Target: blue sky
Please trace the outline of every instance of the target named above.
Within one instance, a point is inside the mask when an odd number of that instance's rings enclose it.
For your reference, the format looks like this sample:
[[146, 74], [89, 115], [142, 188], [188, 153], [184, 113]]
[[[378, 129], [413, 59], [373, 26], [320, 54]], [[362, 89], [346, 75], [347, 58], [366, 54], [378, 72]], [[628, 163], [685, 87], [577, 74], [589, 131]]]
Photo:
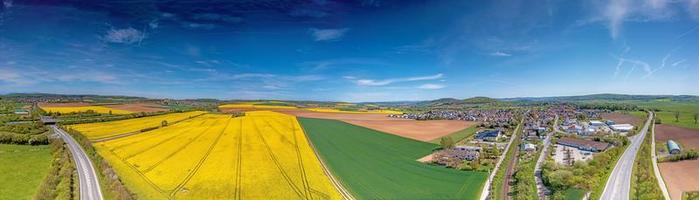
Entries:
[[130, 1], [126, 3], [108, 3], [100, 1], [59, 2], [0, 0], [0, 93], [21, 92], [44, 92], [78, 94], [110, 94], [175, 98], [264, 99], [363, 101], [425, 100], [446, 97], [465, 98], [475, 96], [506, 97], [575, 95], [597, 93], [654, 94], [699, 94], [699, 0], [526, 1], [513, 0], [493, 1], [336, 1], [322, 0], [291, 2], [287, 1], [226, 1], [190, 2]]

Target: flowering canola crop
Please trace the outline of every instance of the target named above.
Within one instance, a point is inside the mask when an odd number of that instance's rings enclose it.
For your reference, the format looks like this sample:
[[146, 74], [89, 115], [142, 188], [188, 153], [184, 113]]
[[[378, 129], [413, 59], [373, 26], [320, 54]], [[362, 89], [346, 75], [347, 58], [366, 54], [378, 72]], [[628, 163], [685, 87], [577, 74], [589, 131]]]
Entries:
[[76, 130], [80, 132], [88, 138], [88, 139], [93, 140], [101, 139], [134, 132], [139, 131], [143, 129], [161, 126], [163, 121], [167, 121], [168, 123], [172, 123], [204, 114], [206, 112], [198, 111], [191, 111], [193, 112], [176, 113], [146, 117], [115, 121], [95, 123], [81, 124], [68, 126], [68, 128]]
[[101, 142], [94, 144], [97, 150], [112, 166], [128, 188], [141, 199], [336, 199], [342, 198], [323, 170], [296, 118], [292, 116], [268, 111], [246, 112], [246, 116], [233, 118], [229, 115], [208, 114], [169, 126], [130, 136]]
[[111, 113], [116, 115], [129, 114], [133, 113], [133, 112], [125, 110], [115, 109], [103, 106], [85, 106], [63, 107], [57, 107], [43, 106], [40, 108], [47, 112], [59, 113], [64, 114], [69, 113], [86, 112], [90, 110], [95, 112], [98, 113], [106, 114], [111, 112]]

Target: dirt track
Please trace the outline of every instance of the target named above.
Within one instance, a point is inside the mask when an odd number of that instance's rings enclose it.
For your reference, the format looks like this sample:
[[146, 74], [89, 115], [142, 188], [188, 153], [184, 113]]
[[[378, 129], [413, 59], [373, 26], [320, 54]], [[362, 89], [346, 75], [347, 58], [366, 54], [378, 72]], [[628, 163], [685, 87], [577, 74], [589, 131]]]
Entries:
[[682, 192], [693, 191], [699, 190], [699, 160], [690, 160], [688, 161], [659, 163], [659, 167], [662, 175], [667, 184], [670, 195], [672, 199], [681, 199]]
[[656, 132], [656, 140], [664, 143], [668, 140], [671, 139], [680, 143], [683, 148], [688, 148], [699, 149], [699, 130], [685, 128], [667, 125], [661, 124], [656, 126], [655, 130]]
[[405, 119], [393, 118], [387, 117], [386, 114], [367, 114], [345, 113], [331, 113], [315, 112], [299, 110], [281, 110], [280, 112], [297, 116], [302, 117], [340, 120], [352, 124], [384, 132], [422, 141], [429, 141], [444, 136], [471, 126], [476, 123], [473, 122], [450, 120], [437, 120], [421, 121]]

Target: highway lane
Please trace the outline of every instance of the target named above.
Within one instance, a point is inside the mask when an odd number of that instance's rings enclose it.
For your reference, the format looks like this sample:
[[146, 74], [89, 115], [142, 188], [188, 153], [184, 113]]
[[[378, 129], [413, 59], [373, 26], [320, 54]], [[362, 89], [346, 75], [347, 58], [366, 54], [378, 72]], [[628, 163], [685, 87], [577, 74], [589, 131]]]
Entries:
[[631, 142], [630, 146], [625, 151], [615, 166], [605, 186], [604, 190], [600, 199], [603, 200], [628, 200], [630, 197], [630, 187], [633, 165], [636, 155], [647, 132], [653, 117], [652, 111], [650, 112], [647, 120], [641, 132], [629, 138]]
[[94, 167], [92, 163], [87, 155], [81, 146], [67, 133], [61, 129], [54, 125], [50, 126], [54, 131], [57, 134], [64, 140], [68, 147], [72, 155], [78, 174], [80, 188], [79, 188], [81, 200], [103, 200], [98, 178]]

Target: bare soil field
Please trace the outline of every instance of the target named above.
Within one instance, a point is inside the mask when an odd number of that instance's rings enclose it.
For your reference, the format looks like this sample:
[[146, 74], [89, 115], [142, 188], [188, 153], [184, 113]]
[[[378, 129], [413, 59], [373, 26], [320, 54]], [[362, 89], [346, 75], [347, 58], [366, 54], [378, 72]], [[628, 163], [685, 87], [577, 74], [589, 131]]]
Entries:
[[92, 104], [81, 102], [77, 102], [79, 103], [39, 103], [39, 107], [78, 107], [87, 106], [91, 106]]
[[168, 109], [162, 106], [157, 104], [147, 103], [133, 103], [129, 104], [124, 104], [106, 105], [103, 106], [107, 107], [121, 110], [125, 110], [133, 112], [152, 112], [167, 111]]
[[299, 110], [292, 110], [290, 111], [279, 111], [284, 113], [294, 115], [300, 117], [340, 120], [352, 124], [396, 135], [422, 141], [429, 141], [444, 136], [474, 125], [477, 123], [472, 122], [453, 120], [438, 120], [420, 121], [407, 119], [393, 118], [387, 117], [386, 114], [368, 114], [346, 113], [333, 113], [315, 112]]
[[669, 192], [672, 199], [681, 199], [682, 193], [690, 191], [695, 191], [699, 190], [699, 166], [699, 160], [690, 160], [686, 161], [674, 162], [669, 162], [659, 163], [659, 167], [662, 175], [668, 187]]
[[635, 126], [639, 126], [643, 124], [642, 119], [639, 118], [630, 114], [626, 114], [617, 112], [614, 112], [610, 113], [605, 113], [601, 114], [602, 119], [607, 119], [612, 120], [619, 124], [631, 124]]
[[671, 139], [675, 141], [680, 143], [683, 148], [688, 148], [699, 149], [699, 130], [685, 128], [667, 125], [661, 124], [656, 126], [655, 130], [656, 132], [656, 140], [664, 143], [668, 140]]

